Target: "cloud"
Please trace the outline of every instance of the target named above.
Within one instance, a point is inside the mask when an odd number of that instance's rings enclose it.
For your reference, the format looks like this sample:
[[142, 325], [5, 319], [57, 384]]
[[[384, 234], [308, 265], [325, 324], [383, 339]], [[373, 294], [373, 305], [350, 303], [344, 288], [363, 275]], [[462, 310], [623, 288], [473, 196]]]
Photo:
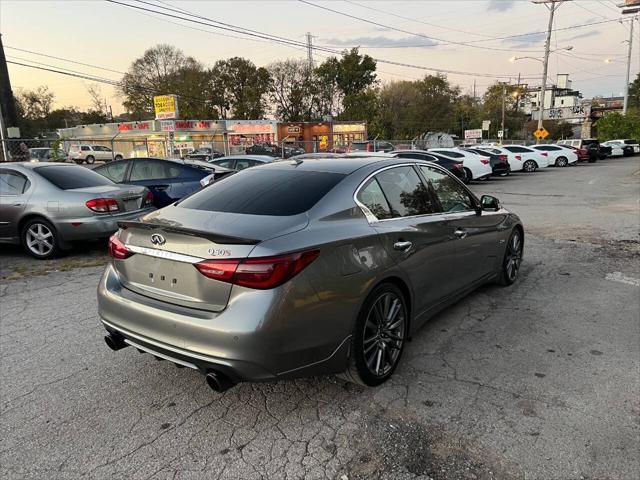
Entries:
[[419, 39], [414, 37], [394, 38], [379, 36], [362, 36], [364, 37], [346, 38], [332, 38], [326, 39], [326, 43], [338, 46], [356, 46], [369, 47], [392, 48], [406, 48], [410, 47], [421, 48], [429, 48], [437, 46], [437, 42], [427, 39]]
[[489, 0], [487, 9], [490, 11], [497, 11], [501, 12], [506, 11], [511, 9], [515, 6], [516, 0]]

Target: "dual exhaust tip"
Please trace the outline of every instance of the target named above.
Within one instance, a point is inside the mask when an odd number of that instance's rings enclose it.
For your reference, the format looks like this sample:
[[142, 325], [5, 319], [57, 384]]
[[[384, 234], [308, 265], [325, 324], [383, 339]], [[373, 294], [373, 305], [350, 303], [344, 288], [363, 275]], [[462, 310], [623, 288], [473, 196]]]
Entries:
[[[214, 370], [209, 370], [205, 376], [207, 385], [214, 391], [221, 393], [229, 389], [237, 383], [222, 372]], [[105, 342], [111, 350], [116, 351], [129, 346], [125, 341], [124, 337], [116, 333], [110, 333], [104, 337]], [[183, 367], [180, 365], [176, 364], [176, 366]], [[155, 357], [156, 359], [160, 359], [159, 357]]]

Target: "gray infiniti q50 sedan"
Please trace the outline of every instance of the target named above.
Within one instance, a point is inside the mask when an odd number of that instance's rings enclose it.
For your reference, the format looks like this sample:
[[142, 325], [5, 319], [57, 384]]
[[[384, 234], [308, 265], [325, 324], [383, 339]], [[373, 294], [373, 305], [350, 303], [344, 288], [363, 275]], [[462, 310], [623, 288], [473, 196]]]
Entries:
[[523, 253], [524, 229], [518, 217], [502, 208], [494, 197], [476, 198], [462, 183], [436, 164], [418, 160], [348, 157], [284, 161], [248, 169], [213, 184], [183, 200], [133, 222], [124, 222], [110, 241], [111, 260], [98, 286], [99, 315], [108, 333], [104, 340], [114, 351], [130, 345], [165, 360], [203, 372], [210, 387], [220, 392], [240, 381], [261, 381], [333, 373], [360, 384], [376, 386], [388, 379], [398, 365], [407, 339], [432, 315], [484, 283], [495, 281], [507, 286], [515, 282]]

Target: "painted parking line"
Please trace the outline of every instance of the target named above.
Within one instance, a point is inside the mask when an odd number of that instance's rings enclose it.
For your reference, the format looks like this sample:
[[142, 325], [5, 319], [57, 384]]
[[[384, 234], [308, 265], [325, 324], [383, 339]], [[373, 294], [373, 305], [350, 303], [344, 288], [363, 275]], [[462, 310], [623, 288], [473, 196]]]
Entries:
[[640, 287], [640, 279], [635, 278], [624, 275], [620, 272], [614, 272], [608, 273], [605, 277], [605, 279], [634, 286]]

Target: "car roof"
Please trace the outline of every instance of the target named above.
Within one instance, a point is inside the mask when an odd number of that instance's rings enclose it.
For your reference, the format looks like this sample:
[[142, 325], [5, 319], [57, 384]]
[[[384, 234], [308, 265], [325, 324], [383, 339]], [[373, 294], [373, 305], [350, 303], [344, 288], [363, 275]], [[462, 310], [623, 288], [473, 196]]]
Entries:
[[366, 156], [358, 157], [351, 157], [347, 155], [340, 155], [342, 156], [331, 158], [317, 158], [298, 160], [292, 159], [280, 160], [253, 168], [263, 169], [270, 168], [286, 170], [294, 169], [298, 170], [335, 173], [350, 174], [359, 169], [373, 164], [385, 162], [390, 164], [401, 163], [406, 163], [408, 159], [400, 159], [389, 156], [383, 157]]
[[56, 162], [38, 162], [25, 161], [21, 162], [8, 162], [0, 164], [0, 168], [15, 166], [15, 165], [23, 167], [26, 169], [33, 170], [34, 168], [46, 166], [51, 166], [76, 167], [85, 168], [78, 165], [74, 163]]
[[211, 163], [215, 163], [224, 160], [240, 160], [244, 159], [255, 160], [265, 162], [273, 162], [276, 157], [274, 157], [267, 155], [237, 154], [239, 155], [233, 155], [225, 156], [214, 159]]

